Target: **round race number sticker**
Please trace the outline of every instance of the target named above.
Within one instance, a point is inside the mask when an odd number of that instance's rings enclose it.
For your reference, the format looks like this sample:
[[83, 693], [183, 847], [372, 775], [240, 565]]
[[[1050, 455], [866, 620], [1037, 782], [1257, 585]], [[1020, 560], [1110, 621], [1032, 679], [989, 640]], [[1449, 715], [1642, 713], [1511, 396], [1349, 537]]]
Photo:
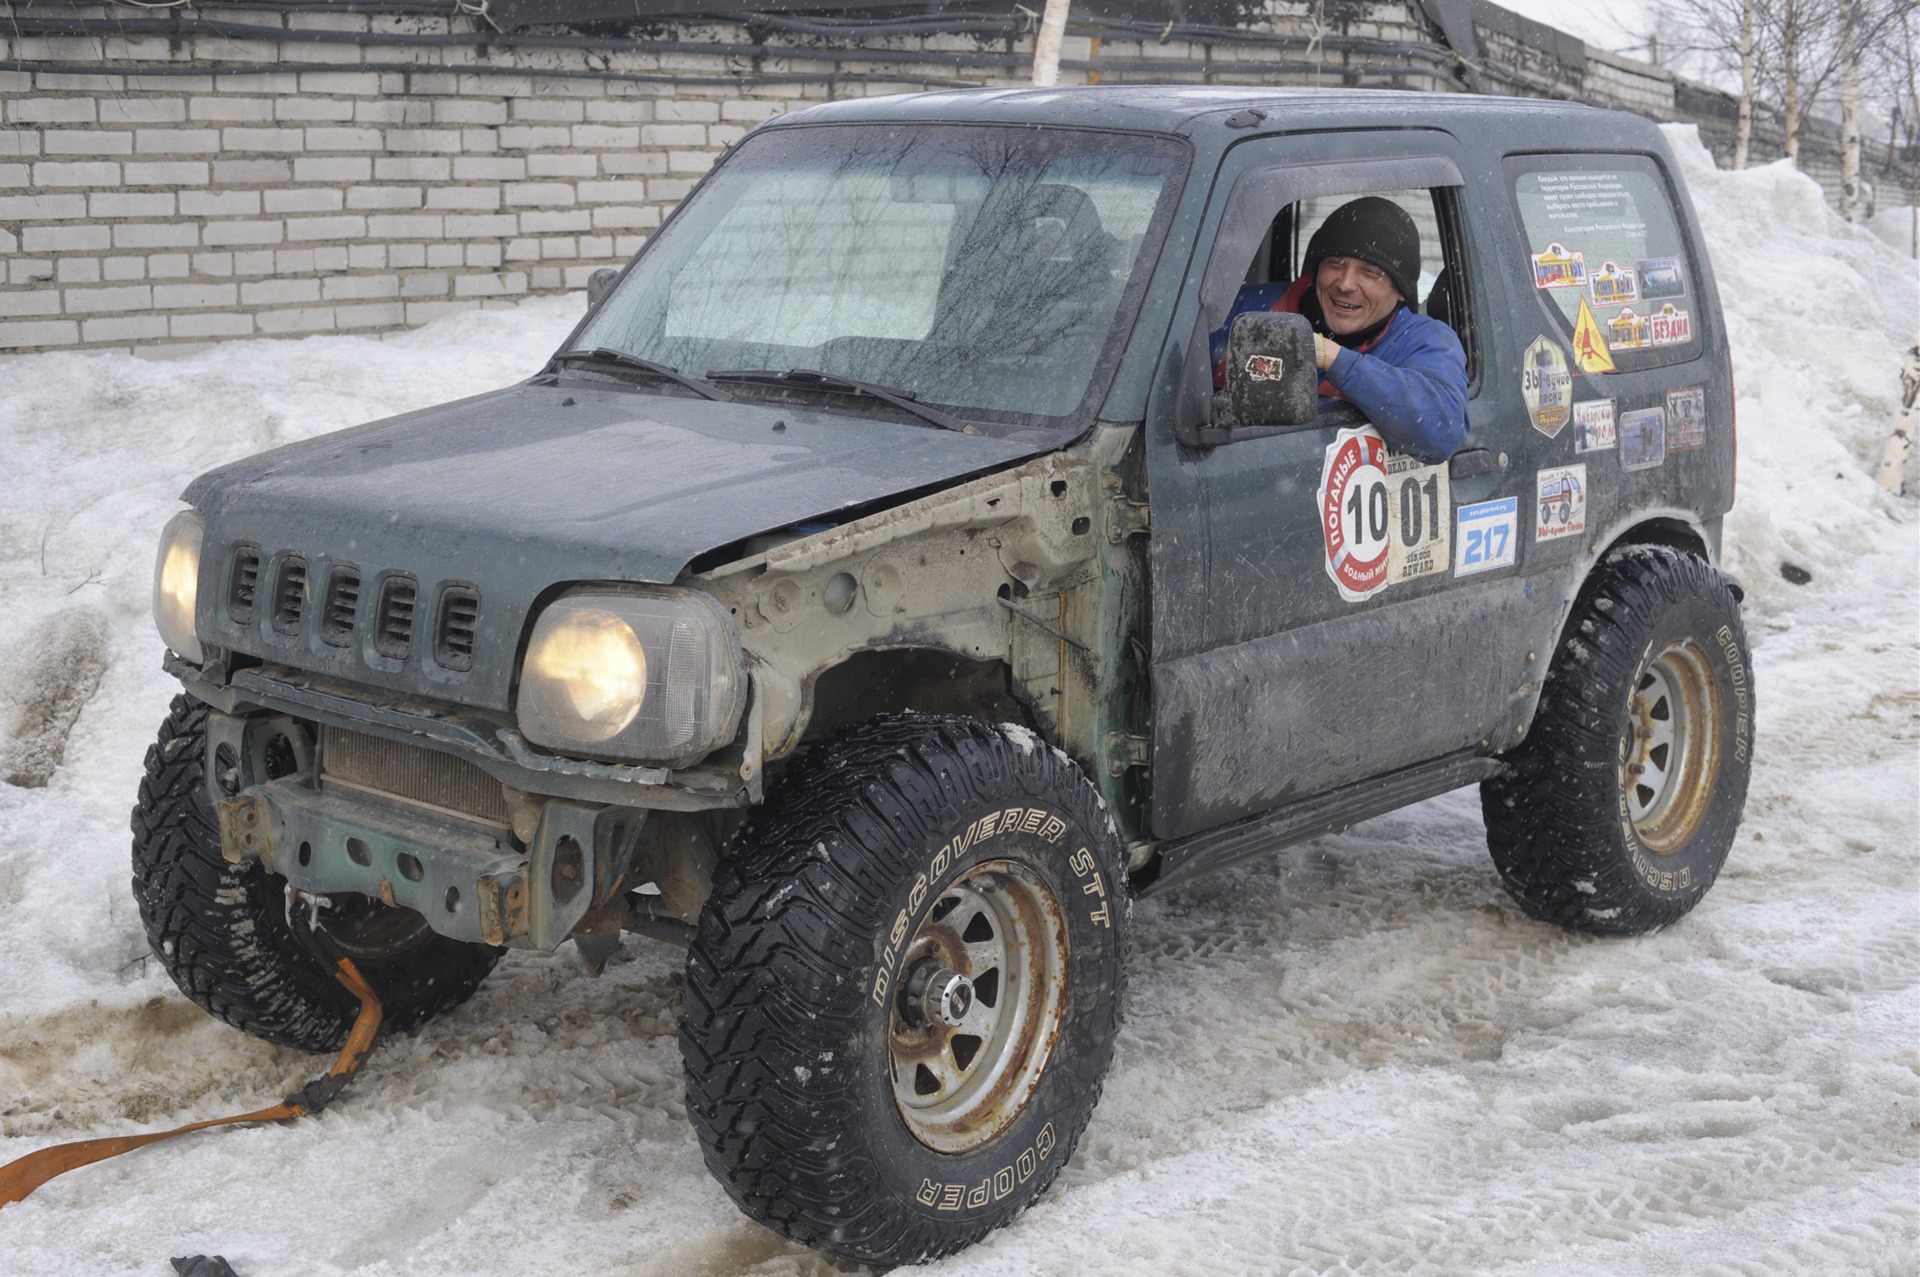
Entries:
[[1391, 513], [1388, 474], [1386, 470], [1387, 445], [1379, 435], [1369, 429], [1342, 430], [1326, 451], [1317, 499], [1325, 544], [1327, 572], [1344, 600], [1351, 602], [1363, 600], [1390, 582]]

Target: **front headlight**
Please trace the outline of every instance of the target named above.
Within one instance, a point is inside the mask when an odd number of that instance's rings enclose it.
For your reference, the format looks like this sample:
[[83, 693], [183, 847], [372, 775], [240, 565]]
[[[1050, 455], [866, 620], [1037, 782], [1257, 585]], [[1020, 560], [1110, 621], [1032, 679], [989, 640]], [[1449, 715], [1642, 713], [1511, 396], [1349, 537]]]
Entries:
[[548, 606], [538, 617], [522, 664], [517, 709], [520, 730], [529, 741], [549, 748], [674, 764], [691, 761], [730, 739], [736, 730], [745, 686], [739, 651], [726, 610], [709, 596], [694, 591], [635, 588], [627, 592], [570, 594]]
[[195, 614], [201, 550], [205, 520], [198, 511], [188, 510], [176, 514], [167, 524], [160, 540], [154, 575], [152, 607], [157, 630], [171, 651], [197, 664], [206, 658], [195, 629]]

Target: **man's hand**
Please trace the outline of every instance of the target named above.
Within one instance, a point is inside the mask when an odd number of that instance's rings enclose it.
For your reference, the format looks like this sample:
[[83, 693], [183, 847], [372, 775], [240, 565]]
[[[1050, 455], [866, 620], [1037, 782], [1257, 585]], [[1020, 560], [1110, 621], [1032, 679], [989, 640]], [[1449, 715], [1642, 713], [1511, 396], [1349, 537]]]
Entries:
[[1336, 358], [1341, 348], [1338, 344], [1317, 333], [1314, 336], [1316, 368], [1323, 371], [1330, 367]]

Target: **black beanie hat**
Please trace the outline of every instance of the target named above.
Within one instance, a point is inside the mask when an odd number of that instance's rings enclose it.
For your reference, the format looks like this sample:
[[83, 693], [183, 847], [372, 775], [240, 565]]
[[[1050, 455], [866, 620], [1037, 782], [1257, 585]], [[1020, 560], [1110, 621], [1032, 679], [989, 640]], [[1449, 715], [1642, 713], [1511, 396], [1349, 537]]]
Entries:
[[1350, 257], [1369, 263], [1384, 271], [1408, 305], [1418, 306], [1417, 289], [1420, 267], [1420, 236], [1412, 217], [1399, 205], [1379, 196], [1367, 196], [1350, 201], [1333, 212], [1311, 238], [1303, 265], [1304, 273], [1311, 279], [1322, 261], [1330, 257]]

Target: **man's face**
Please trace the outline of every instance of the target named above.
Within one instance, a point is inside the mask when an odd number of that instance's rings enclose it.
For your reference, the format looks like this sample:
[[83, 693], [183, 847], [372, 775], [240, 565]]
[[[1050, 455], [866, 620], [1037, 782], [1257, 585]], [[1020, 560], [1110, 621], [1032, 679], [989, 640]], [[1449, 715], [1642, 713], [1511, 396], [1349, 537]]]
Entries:
[[1316, 272], [1315, 285], [1327, 327], [1335, 334], [1344, 335], [1363, 330], [1385, 319], [1400, 303], [1403, 298], [1384, 271], [1369, 263], [1351, 257], [1328, 257], [1321, 262]]

